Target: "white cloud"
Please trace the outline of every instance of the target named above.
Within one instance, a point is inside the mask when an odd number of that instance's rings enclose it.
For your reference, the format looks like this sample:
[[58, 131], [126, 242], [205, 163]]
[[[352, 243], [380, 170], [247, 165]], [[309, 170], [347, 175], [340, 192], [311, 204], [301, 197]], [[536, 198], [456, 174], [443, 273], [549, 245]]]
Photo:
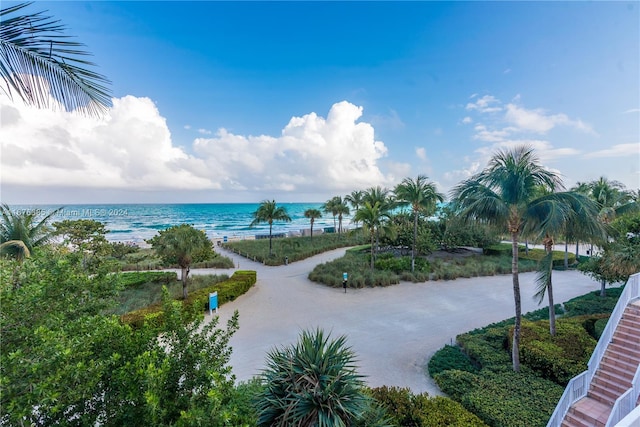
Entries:
[[199, 134], [206, 135], [211, 135], [212, 133], [212, 131], [207, 129], [201, 128], [199, 128], [198, 131]]
[[640, 142], [637, 143], [619, 144], [613, 146], [607, 149], [591, 152], [584, 155], [585, 158], [594, 158], [617, 157], [621, 157], [634, 156], [639, 159], [640, 155]]
[[150, 99], [127, 96], [114, 100], [108, 116], [101, 119], [83, 117], [75, 114], [30, 108], [0, 96], [3, 120], [0, 136], [2, 155], [1, 177], [3, 184], [39, 187], [51, 187], [141, 190], [206, 190], [239, 191], [246, 190], [258, 192], [280, 191], [333, 192], [386, 184], [392, 179], [381, 172], [378, 162], [388, 152], [383, 142], [375, 140], [372, 124], [358, 121], [362, 114], [362, 108], [345, 101], [332, 105], [326, 119], [313, 113], [291, 118], [279, 136], [251, 136], [237, 135], [220, 128], [212, 138], [198, 138], [193, 142], [193, 155], [174, 145], [165, 119]]
[[544, 109], [527, 109], [511, 103], [506, 106], [505, 120], [522, 131], [529, 131], [542, 134], [546, 133], [558, 125], [562, 125], [569, 126], [584, 132], [593, 133], [591, 126], [579, 120], [572, 120], [564, 113], [548, 115]]
[[473, 122], [473, 119], [471, 117], [467, 116], [463, 118], [462, 121], [463, 124], [469, 124]]
[[420, 159], [424, 161], [428, 160], [427, 159], [426, 150], [424, 147], [419, 147], [415, 149], [416, 156]]
[[472, 103], [468, 103], [465, 108], [468, 110], [476, 110], [482, 113], [489, 113], [502, 111], [502, 109], [499, 105], [500, 101], [491, 95], [485, 95]]
[[293, 117], [285, 127], [279, 137], [234, 135], [221, 128], [212, 139], [199, 138], [194, 143], [195, 152], [206, 164], [209, 169], [247, 189], [260, 190], [310, 191], [316, 189], [339, 191], [384, 184], [389, 178], [384, 176], [376, 162], [388, 153], [385, 144], [374, 139], [374, 129], [370, 124], [356, 121], [362, 116], [362, 108], [345, 101], [332, 105], [326, 119], [313, 112], [301, 117]]
[[189, 130], [191, 129], [191, 125], [187, 124], [185, 126], [184, 124], [184, 129]]
[[640, 108], [633, 108], [635, 109], [630, 109], [625, 111], [624, 113], [626, 114], [633, 113], [638, 113], [640, 112]]

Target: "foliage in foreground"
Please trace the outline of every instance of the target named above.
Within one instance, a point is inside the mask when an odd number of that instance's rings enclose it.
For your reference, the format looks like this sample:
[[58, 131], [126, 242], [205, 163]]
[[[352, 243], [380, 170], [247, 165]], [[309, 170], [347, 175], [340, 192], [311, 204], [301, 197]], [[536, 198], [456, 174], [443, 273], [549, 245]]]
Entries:
[[407, 388], [390, 387], [384, 386], [371, 390], [371, 395], [393, 418], [394, 424], [400, 427], [483, 427], [487, 425], [475, 415], [468, 411], [459, 403], [449, 398], [437, 396], [432, 398], [425, 393], [415, 395]]
[[272, 350], [267, 357], [267, 365], [262, 375], [266, 387], [257, 399], [257, 407], [259, 414], [258, 425], [263, 426], [343, 426], [350, 425], [351, 421], [360, 418], [368, 409], [369, 401], [363, 390], [362, 376], [356, 372], [355, 355], [350, 348], [346, 346], [346, 337], [342, 336], [333, 340], [321, 330], [303, 331], [297, 343], [291, 346]]
[[149, 324], [137, 329], [121, 323], [117, 317], [101, 315], [103, 311], [111, 306], [116, 289], [113, 276], [105, 272], [87, 275], [75, 258], [54, 253], [35, 256], [21, 264], [5, 261], [0, 262], [1, 330], [3, 341], [0, 351], [2, 394], [0, 398], [0, 423], [7, 425], [89, 425], [116, 426], [128, 425], [185, 426], [208, 425], [212, 426], [235, 425], [246, 415], [238, 409], [229, 360], [231, 350], [227, 343], [238, 326], [236, 314], [224, 328], [218, 328], [215, 321], [204, 324], [200, 307], [183, 308], [165, 294], [163, 305], [164, 321], [161, 325]]

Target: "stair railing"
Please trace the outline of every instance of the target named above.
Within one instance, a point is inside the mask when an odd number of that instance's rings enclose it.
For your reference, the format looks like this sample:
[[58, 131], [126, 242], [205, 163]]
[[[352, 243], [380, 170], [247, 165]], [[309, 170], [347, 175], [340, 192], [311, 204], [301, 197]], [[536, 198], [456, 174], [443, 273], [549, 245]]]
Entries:
[[639, 364], [632, 382], [632, 387], [620, 396], [615, 402], [606, 425], [606, 427], [612, 427], [616, 425], [634, 409], [640, 395], [640, 366]]
[[636, 273], [630, 277], [625, 286], [588, 363], [588, 369], [570, 380], [546, 427], [559, 427], [564, 419], [568, 411], [573, 404], [580, 399], [586, 396], [593, 377], [599, 366], [602, 358], [611, 340], [623, 313], [630, 301], [640, 297], [640, 273]]

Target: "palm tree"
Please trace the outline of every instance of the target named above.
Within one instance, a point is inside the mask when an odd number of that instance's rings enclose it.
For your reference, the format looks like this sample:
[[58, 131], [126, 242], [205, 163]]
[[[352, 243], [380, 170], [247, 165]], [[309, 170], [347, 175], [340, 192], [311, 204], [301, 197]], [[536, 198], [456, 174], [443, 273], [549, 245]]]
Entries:
[[546, 254], [540, 263], [537, 278], [536, 276], [537, 290], [535, 296], [541, 304], [546, 291], [549, 302], [549, 311], [550, 333], [553, 337], [556, 332], [555, 311], [553, 295], [552, 278], [554, 235], [566, 234], [569, 227], [573, 236], [602, 240], [605, 234], [604, 229], [598, 219], [598, 212], [596, 204], [583, 194], [569, 191], [567, 192], [549, 193], [536, 199], [534, 207], [539, 210], [539, 214], [548, 218], [547, 223], [544, 227], [544, 238], [542, 239]]
[[633, 198], [633, 193], [626, 190], [624, 185], [617, 181], [609, 180], [605, 177], [601, 177], [597, 180], [593, 181], [589, 184], [591, 195], [598, 205], [600, 210], [599, 214], [603, 223], [608, 224], [618, 216], [629, 212], [633, 212], [639, 210], [639, 205]]
[[147, 241], [166, 264], [171, 265], [177, 264], [181, 269], [181, 278], [183, 290], [183, 299], [187, 299], [187, 292], [188, 276], [192, 262], [201, 262], [210, 259], [213, 255], [212, 241], [209, 240], [204, 231], [195, 229], [192, 225], [182, 224], [177, 226], [173, 226], [161, 231], [155, 236]]
[[325, 202], [322, 206], [323, 211], [326, 213], [330, 213], [333, 215], [334, 225], [334, 231], [338, 230], [336, 219], [339, 210], [338, 206], [341, 201], [339, 196], [335, 196]]
[[[355, 190], [350, 193], [350, 194], [345, 196], [344, 200], [350, 204], [354, 212], [356, 212], [363, 203], [364, 193], [364, 191], [360, 190]], [[356, 223], [356, 229], [357, 227], [357, 221]]]
[[69, 36], [63, 34], [65, 26], [41, 12], [26, 14], [21, 10], [32, 3], [22, 3], [0, 10], [0, 73], [6, 85], [5, 92], [13, 100], [13, 92], [27, 104], [41, 108], [53, 108], [60, 103], [68, 111], [76, 110], [84, 114], [98, 116], [104, 113], [111, 104], [111, 98], [107, 86], [110, 82], [103, 76], [86, 68], [95, 64], [83, 58], [91, 54], [82, 49], [83, 44], [67, 40]]
[[397, 200], [400, 204], [410, 204], [414, 218], [413, 231], [412, 260], [411, 267], [413, 273], [415, 269], [416, 243], [417, 239], [418, 223], [418, 218], [421, 213], [425, 215], [432, 215], [436, 209], [436, 203], [444, 201], [444, 196], [436, 190], [435, 184], [428, 182], [428, 178], [424, 175], [420, 175], [415, 179], [405, 178], [401, 183], [396, 186], [395, 193]]
[[541, 187], [551, 192], [562, 185], [558, 175], [545, 169], [540, 165], [531, 148], [526, 146], [519, 146], [511, 150], [498, 151], [491, 159], [486, 169], [457, 185], [452, 192], [452, 198], [461, 217], [465, 220], [479, 220], [497, 227], [510, 234], [512, 246], [512, 271], [515, 308], [515, 321], [512, 350], [513, 371], [520, 371], [519, 348], [521, 333], [521, 300], [518, 269], [518, 245], [521, 235], [527, 235], [533, 231], [540, 235], [546, 235], [545, 231], [552, 225], [556, 225], [564, 220], [564, 215], [560, 215], [557, 210], [551, 209], [555, 204], [552, 196], [541, 196], [551, 198], [546, 202], [538, 199], [537, 193]]
[[262, 375], [265, 386], [257, 397], [258, 426], [349, 426], [363, 415], [369, 406], [369, 400], [363, 392], [364, 383], [361, 376], [356, 372], [355, 355], [351, 349], [346, 346], [346, 336], [341, 336], [334, 341], [320, 329], [313, 332], [303, 331], [299, 340], [295, 345], [270, 351], [267, 357], [267, 366]]
[[312, 240], [313, 234], [313, 228], [315, 219], [320, 218], [322, 217], [322, 213], [317, 209], [315, 209], [311, 208], [313, 209], [308, 209], [304, 212], [304, 216], [309, 219], [310, 219], [310, 225], [311, 231], [310, 240]]
[[280, 221], [291, 222], [291, 218], [284, 207], [277, 207], [275, 200], [270, 201], [268, 200], [264, 200], [253, 214], [254, 218], [250, 225], [250, 228], [260, 223], [269, 223], [269, 257], [272, 257], [272, 226], [274, 221]]
[[346, 201], [343, 200], [340, 196], [336, 196], [335, 201], [335, 208], [338, 215], [338, 233], [341, 234], [342, 232], [342, 227], [343, 215], [349, 215], [350, 211]]
[[[396, 203], [389, 189], [378, 186], [376, 187], [372, 187], [366, 190], [363, 199], [363, 203], [369, 202], [370, 206], [375, 206], [376, 203], [379, 203], [379, 211], [389, 215], [396, 207]], [[376, 228], [376, 248], [379, 247], [379, 230]]]
[[[2, 223], [0, 223], [0, 244], [3, 244], [2, 251], [10, 256], [20, 258], [27, 257], [38, 247], [51, 242], [54, 236], [55, 232], [53, 228], [49, 226], [49, 222], [62, 208], [54, 210], [46, 215], [40, 221], [38, 218], [41, 211], [36, 209], [30, 210], [12, 211], [10, 207], [6, 204], [0, 205], [0, 214], [2, 217]], [[18, 243], [22, 241], [22, 245]]]
[[372, 271], [374, 268], [375, 250], [374, 237], [379, 236], [379, 231], [390, 217], [389, 213], [381, 208], [380, 202], [376, 202], [373, 206], [369, 201], [365, 201], [364, 203], [354, 216], [354, 220], [361, 221], [370, 234], [371, 244], [371, 252], [370, 267]]

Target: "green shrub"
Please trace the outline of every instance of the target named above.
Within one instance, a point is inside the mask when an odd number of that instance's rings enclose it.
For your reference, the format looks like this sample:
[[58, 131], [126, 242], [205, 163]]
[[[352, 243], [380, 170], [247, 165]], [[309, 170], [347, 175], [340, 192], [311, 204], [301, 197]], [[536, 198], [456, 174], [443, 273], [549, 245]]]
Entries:
[[132, 287], [140, 286], [145, 284], [154, 282], [160, 285], [164, 284], [165, 285], [177, 281], [177, 274], [174, 272], [131, 272], [119, 275], [119, 282], [123, 287], [125, 289]]
[[487, 426], [478, 417], [468, 411], [460, 404], [446, 397], [439, 397], [431, 398], [425, 393], [414, 395], [408, 388], [388, 387], [384, 386], [370, 390], [372, 395], [387, 411], [393, 418], [396, 425], [403, 427], [436, 427], [455, 426], [464, 427], [468, 426], [475, 427], [482, 427]]
[[567, 316], [576, 316], [592, 314], [611, 313], [616, 304], [623, 289], [623, 287], [614, 288], [608, 289], [605, 297], [600, 297], [600, 291], [595, 291], [572, 299], [564, 303]]
[[441, 372], [448, 370], [455, 369], [463, 371], [472, 372], [477, 371], [466, 354], [464, 354], [460, 347], [447, 345], [436, 352], [430, 359], [428, 365], [428, 372], [432, 377]]
[[[201, 314], [205, 308], [209, 293], [218, 291], [218, 302], [220, 306], [229, 301], [232, 301], [240, 295], [247, 292], [256, 282], [257, 279], [255, 271], [246, 271], [238, 270], [227, 280], [216, 284], [210, 287], [201, 289], [190, 293], [186, 299], [181, 301], [184, 309], [193, 316]], [[145, 323], [156, 324], [163, 321], [162, 308], [162, 303], [157, 303], [141, 309], [132, 311], [121, 316], [121, 322], [137, 327], [141, 327]]]
[[609, 318], [609, 316], [605, 317], [597, 320], [594, 324], [594, 339], [599, 340], [608, 322]]
[[511, 369], [511, 357], [508, 348], [508, 334], [509, 326], [499, 327], [486, 329], [483, 333], [478, 333], [474, 334], [470, 333], [459, 335], [457, 340], [471, 360], [483, 368], [500, 371]]
[[468, 410], [475, 414], [483, 421], [492, 427], [541, 427], [545, 426], [563, 392], [563, 388], [555, 383], [538, 377], [529, 373], [516, 373], [511, 371], [495, 372], [484, 370], [477, 374], [454, 370], [449, 370], [436, 375], [435, 380], [442, 390], [460, 402]]
[[556, 323], [556, 336], [551, 336], [549, 332], [549, 321], [523, 322], [520, 352], [521, 362], [529, 367], [541, 377], [565, 386], [571, 378], [586, 370], [588, 361], [597, 343], [587, 332], [583, 325], [584, 319], [559, 319]]

